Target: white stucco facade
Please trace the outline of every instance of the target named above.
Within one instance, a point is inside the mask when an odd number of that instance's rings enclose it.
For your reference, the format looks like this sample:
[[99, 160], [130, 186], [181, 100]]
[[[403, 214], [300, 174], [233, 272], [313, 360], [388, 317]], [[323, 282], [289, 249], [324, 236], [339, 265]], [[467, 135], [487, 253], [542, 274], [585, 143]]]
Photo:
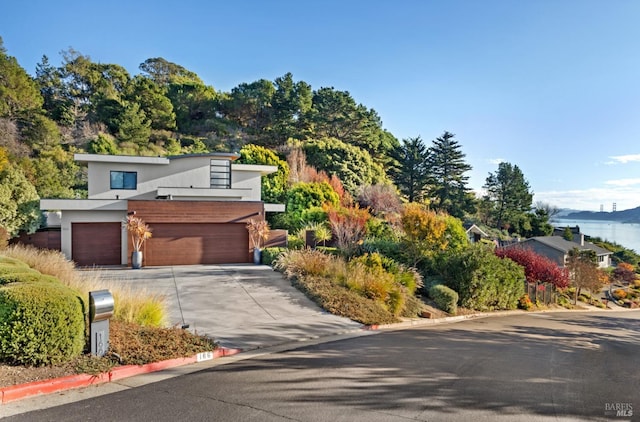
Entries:
[[[73, 223], [106, 222], [123, 222], [127, 216], [128, 200], [233, 201], [261, 201], [261, 177], [277, 171], [277, 167], [264, 165], [232, 164], [239, 155], [228, 153], [212, 153], [170, 157], [144, 157], [76, 154], [74, 158], [77, 162], [87, 163], [88, 171], [88, 199], [41, 199], [40, 208], [44, 211], [54, 211], [58, 214], [61, 231], [61, 250], [69, 258], [73, 257], [72, 232]], [[230, 186], [223, 188], [216, 186], [212, 187], [212, 160], [218, 162], [226, 162], [230, 164]], [[124, 188], [114, 189], [111, 185], [111, 172], [135, 173], [135, 188], [129, 189]], [[126, 264], [128, 259], [126, 230], [122, 231], [122, 263]], [[265, 211], [284, 211], [284, 204], [265, 204]]]

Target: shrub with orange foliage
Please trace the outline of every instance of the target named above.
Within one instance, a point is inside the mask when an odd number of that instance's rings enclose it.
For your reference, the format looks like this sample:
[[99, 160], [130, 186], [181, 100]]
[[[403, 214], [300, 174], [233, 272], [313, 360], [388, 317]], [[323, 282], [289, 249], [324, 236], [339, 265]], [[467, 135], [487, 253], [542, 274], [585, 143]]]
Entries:
[[447, 227], [446, 216], [427, 209], [422, 205], [415, 203], [410, 203], [405, 205], [401, 217], [401, 222], [405, 237], [404, 245], [413, 262], [413, 267], [423, 259], [447, 248], [448, 242], [445, 235]]
[[371, 217], [367, 210], [356, 205], [353, 207], [346, 207], [336, 208], [325, 205], [325, 209], [328, 218], [337, 247], [341, 249], [347, 255], [351, 254], [355, 249], [363, 240], [366, 233], [366, 223]]
[[623, 262], [617, 264], [617, 265], [612, 274], [612, 275], [615, 280], [622, 281], [628, 283], [632, 283], [636, 278], [636, 274], [633, 265]]

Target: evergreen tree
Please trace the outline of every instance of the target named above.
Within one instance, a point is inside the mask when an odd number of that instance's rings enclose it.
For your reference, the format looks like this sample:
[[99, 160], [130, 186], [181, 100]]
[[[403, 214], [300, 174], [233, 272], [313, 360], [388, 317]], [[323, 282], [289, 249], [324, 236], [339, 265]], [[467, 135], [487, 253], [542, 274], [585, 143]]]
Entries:
[[119, 124], [118, 139], [122, 142], [131, 142], [143, 147], [147, 145], [151, 131], [150, 127], [151, 123], [148, 119], [147, 121], [145, 114], [137, 103], [130, 103], [125, 105], [124, 111], [119, 120]]
[[[17, 235], [21, 231], [25, 231], [31, 233], [38, 229], [41, 221], [41, 213], [39, 209], [39, 197], [34, 186], [29, 182], [21, 168], [19, 166], [9, 163], [0, 168], [0, 226], [4, 228], [12, 237]], [[5, 151], [0, 147], [0, 161], [2, 156], [6, 156]]]
[[569, 227], [565, 227], [563, 233], [563, 238], [568, 241], [573, 241], [573, 234], [570, 228]]
[[465, 173], [471, 170], [471, 166], [465, 162], [460, 144], [454, 138], [455, 134], [445, 131], [442, 136], [433, 141], [433, 145], [428, 150], [426, 163], [430, 178], [430, 184], [428, 191], [432, 208], [460, 218], [464, 216], [465, 211], [470, 211], [472, 203], [468, 194], [469, 190], [466, 185], [469, 178]]
[[246, 145], [240, 151], [241, 157], [238, 164], [246, 164], [272, 165], [278, 167], [277, 171], [268, 175], [262, 176], [261, 181], [262, 185], [261, 192], [261, 197], [263, 201], [276, 203], [284, 201], [286, 192], [289, 169], [287, 162], [279, 158], [273, 151], [263, 147], [255, 145]]
[[[306, 123], [303, 117], [311, 108], [312, 100], [312, 93], [310, 85], [303, 81], [295, 82], [291, 73], [287, 73], [282, 77], [276, 78], [274, 85], [276, 89], [273, 95], [272, 100], [273, 111], [272, 112], [273, 119], [272, 126], [270, 131], [272, 140], [276, 141], [276, 145], [285, 143], [290, 138], [294, 138], [301, 132], [305, 132]], [[269, 140], [265, 140], [265, 146], [274, 146]]]
[[404, 196], [411, 202], [421, 201], [424, 197], [425, 191], [429, 182], [429, 172], [426, 164], [428, 156], [428, 150], [419, 136], [414, 138], [405, 139], [395, 153], [395, 157], [398, 163], [398, 169], [394, 178], [396, 184]]
[[48, 117], [49, 117], [59, 124], [65, 126], [72, 126], [74, 123], [73, 101], [70, 97], [65, 84], [63, 83], [61, 70], [51, 65], [47, 56], [45, 54], [36, 67], [36, 81], [40, 89], [44, 102], [43, 107]]
[[508, 228], [516, 224], [522, 220], [522, 216], [530, 212], [532, 203], [533, 195], [529, 189], [529, 185], [519, 167], [506, 162], [500, 162], [498, 169], [495, 173], [490, 173], [486, 180], [484, 187], [488, 193], [484, 197], [491, 205], [491, 217], [497, 228]]
[[7, 55], [2, 39], [0, 37], [0, 117], [6, 117], [10, 119], [16, 119], [21, 115], [33, 111], [39, 111], [43, 105], [43, 100], [36, 83], [18, 63], [15, 57]]

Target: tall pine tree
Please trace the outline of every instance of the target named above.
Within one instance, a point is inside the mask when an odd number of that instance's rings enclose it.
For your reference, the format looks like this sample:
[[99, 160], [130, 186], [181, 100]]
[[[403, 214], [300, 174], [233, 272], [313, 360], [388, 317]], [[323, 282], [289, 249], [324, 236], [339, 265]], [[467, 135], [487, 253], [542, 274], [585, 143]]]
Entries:
[[484, 200], [491, 204], [491, 209], [490, 213], [495, 226], [500, 229], [509, 227], [516, 224], [530, 212], [532, 204], [533, 194], [529, 189], [529, 185], [519, 167], [506, 162], [500, 162], [498, 169], [495, 173], [490, 173], [486, 180], [484, 187], [487, 192]]
[[422, 201], [429, 181], [429, 173], [427, 165], [428, 149], [423, 142], [420, 136], [414, 138], [404, 139], [401, 145], [396, 152], [395, 157], [399, 165], [394, 178], [397, 185], [403, 195], [411, 202], [415, 202]]
[[467, 184], [469, 177], [464, 174], [473, 168], [464, 161], [465, 155], [461, 150], [461, 146], [454, 138], [455, 134], [445, 131], [442, 135], [434, 140], [432, 146], [428, 149], [427, 166], [430, 177], [430, 184], [428, 192], [431, 202], [431, 207], [436, 210], [445, 211], [451, 215], [462, 218], [465, 212], [472, 212], [473, 204]]

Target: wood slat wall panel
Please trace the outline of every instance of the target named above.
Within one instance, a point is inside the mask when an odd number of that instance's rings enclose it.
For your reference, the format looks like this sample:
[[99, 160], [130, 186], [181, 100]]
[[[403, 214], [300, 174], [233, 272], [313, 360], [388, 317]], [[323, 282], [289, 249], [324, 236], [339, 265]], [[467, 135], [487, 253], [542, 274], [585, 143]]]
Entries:
[[30, 234], [22, 233], [17, 237], [10, 240], [9, 244], [16, 244], [31, 245], [38, 248], [45, 249], [61, 250], [61, 234], [60, 230], [49, 230], [45, 231], [41, 231]]
[[146, 223], [245, 223], [250, 219], [264, 219], [264, 206], [262, 202], [235, 201], [194, 201], [152, 200], [146, 201], [128, 200], [128, 212], [135, 212], [137, 217], [141, 217]]
[[264, 247], [286, 247], [288, 243], [287, 244], [287, 240], [288, 230], [277, 229], [275, 230], [271, 230], [269, 234], [269, 238], [264, 242]]

